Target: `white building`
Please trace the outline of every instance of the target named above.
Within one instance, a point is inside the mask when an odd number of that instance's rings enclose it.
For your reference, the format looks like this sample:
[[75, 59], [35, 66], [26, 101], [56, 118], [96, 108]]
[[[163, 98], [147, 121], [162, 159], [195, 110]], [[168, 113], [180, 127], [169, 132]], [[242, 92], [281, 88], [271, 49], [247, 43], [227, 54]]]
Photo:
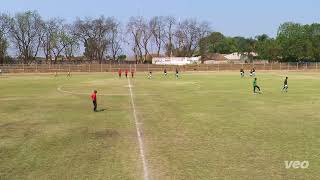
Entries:
[[[240, 53], [223, 54], [215, 53], [211, 53], [213, 54], [209, 54], [205, 57], [204, 64], [218, 64], [235, 63], [243, 63], [247, 60], [249, 59], [247, 53], [240, 54]], [[257, 53], [252, 52], [252, 53], [249, 54], [254, 57], [258, 56]]]
[[240, 60], [242, 56], [240, 53], [233, 53], [231, 54], [225, 54], [224, 57], [229, 60]]
[[201, 62], [201, 58], [200, 56], [198, 57], [156, 57], [152, 58], [152, 64], [163, 65], [179, 65], [196, 64], [200, 64]]

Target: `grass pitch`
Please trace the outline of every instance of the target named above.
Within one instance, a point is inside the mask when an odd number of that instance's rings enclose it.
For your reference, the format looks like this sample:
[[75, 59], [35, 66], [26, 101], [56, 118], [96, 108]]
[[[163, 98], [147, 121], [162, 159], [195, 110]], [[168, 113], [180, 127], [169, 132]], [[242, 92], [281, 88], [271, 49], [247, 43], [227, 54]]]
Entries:
[[[155, 73], [150, 81], [145, 74], [138, 74], [137, 79], [130, 79], [137, 118], [141, 124], [144, 151], [150, 180], [151, 179], [319, 179], [320, 175], [320, 131], [320, 97], [318, 96], [320, 87], [320, 73], [303, 72], [297, 73], [282, 73], [278, 72], [258, 73], [258, 84], [264, 93], [253, 95], [252, 90], [252, 78], [248, 77], [241, 79], [239, 73], [231, 72], [219, 72], [214, 73], [183, 73], [177, 81], [172, 73], [166, 79], [162, 73]], [[56, 77], [50, 75], [0, 76], [0, 179], [143, 179], [144, 173], [127, 79], [120, 79], [110, 74], [74, 74], [70, 79], [63, 75]], [[305, 169], [285, 169], [285, 161], [309, 161], [309, 167]], [[98, 108], [102, 111], [97, 113], [92, 112], [92, 103], [89, 96], [93, 89], [98, 90]], [[285, 75], [289, 75], [289, 93], [280, 92]]]

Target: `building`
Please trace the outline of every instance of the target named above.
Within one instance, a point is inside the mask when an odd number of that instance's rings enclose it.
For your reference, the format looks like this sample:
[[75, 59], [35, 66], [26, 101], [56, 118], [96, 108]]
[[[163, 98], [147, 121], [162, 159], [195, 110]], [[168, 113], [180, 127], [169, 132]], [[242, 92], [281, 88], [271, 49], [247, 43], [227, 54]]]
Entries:
[[241, 60], [243, 56], [239, 53], [232, 53], [230, 54], [224, 54], [224, 57], [229, 60]]
[[200, 64], [201, 62], [201, 58], [200, 56], [198, 57], [153, 57], [152, 60], [152, 64], [161, 65], [181, 65], [196, 64]]
[[204, 64], [221, 64], [228, 63], [228, 59], [222, 54], [216, 53], [210, 53], [212, 54], [207, 54], [204, 59]]
[[[214, 53], [210, 53], [212, 54], [207, 54], [204, 58], [204, 64], [218, 64], [233, 63], [235, 64], [240, 63], [244, 63], [249, 60], [248, 53], [242, 53], [244, 54], [238, 53], [224, 54]], [[253, 52], [249, 54], [251, 55], [249, 56], [256, 57], [257, 57], [257, 54]]]

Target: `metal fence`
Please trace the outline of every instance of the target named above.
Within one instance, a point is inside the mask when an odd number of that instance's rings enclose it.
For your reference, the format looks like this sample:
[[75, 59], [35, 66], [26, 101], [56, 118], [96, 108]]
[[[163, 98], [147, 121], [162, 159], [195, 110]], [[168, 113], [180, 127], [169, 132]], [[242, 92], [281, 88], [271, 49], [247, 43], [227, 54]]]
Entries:
[[257, 70], [263, 70], [268, 71], [268, 70], [291, 71], [297, 71], [318, 70], [320, 67], [317, 62], [313, 63], [293, 63], [276, 63], [254, 64], [209, 64], [187, 65], [182, 66], [166, 65], [138, 64], [81, 64], [77, 65], [71, 64], [16, 64], [0, 65], [0, 69], [1, 69], [3, 73], [38, 73], [71, 72], [116, 72], [119, 68], [123, 69], [132, 69], [137, 72], [154, 71], [163, 71], [166, 67], [167, 71], [175, 71], [176, 67], [181, 71], [239, 71], [239, 69], [243, 69], [247, 71], [253, 68]]

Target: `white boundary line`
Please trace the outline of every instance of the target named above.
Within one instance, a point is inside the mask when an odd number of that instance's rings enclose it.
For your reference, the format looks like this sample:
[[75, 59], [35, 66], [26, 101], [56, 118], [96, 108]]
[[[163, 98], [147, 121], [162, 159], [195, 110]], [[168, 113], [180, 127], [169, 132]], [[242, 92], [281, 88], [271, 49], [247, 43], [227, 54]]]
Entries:
[[132, 90], [132, 87], [129, 79], [128, 77], [128, 82], [129, 90], [131, 98], [131, 102], [132, 106], [134, 119], [137, 133], [138, 139], [139, 144], [140, 154], [142, 161], [143, 166], [144, 180], [149, 180], [149, 176], [146, 159], [145, 157], [144, 148], [141, 132], [140, 126], [139, 125], [140, 123], [137, 117], [136, 112]]

